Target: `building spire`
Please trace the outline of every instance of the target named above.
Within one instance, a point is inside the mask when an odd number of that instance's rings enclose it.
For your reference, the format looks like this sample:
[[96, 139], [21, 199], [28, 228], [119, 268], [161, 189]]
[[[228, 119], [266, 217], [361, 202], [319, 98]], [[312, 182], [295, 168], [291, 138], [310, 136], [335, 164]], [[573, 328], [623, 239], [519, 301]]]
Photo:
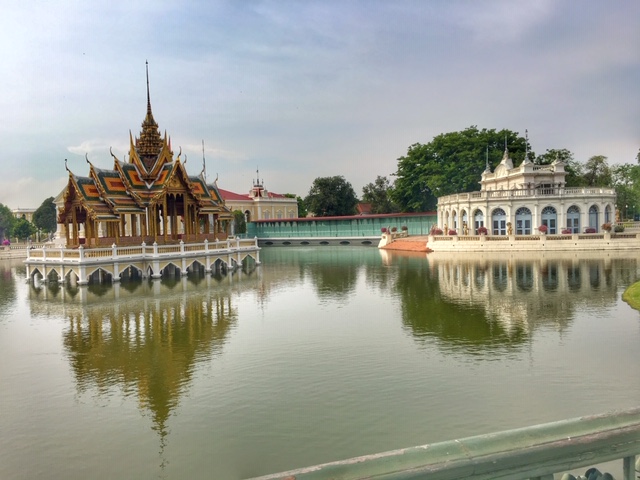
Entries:
[[160, 134], [157, 124], [153, 117], [150, 100], [149, 76], [148, 61], [144, 62], [146, 67], [147, 97], [147, 110], [145, 118], [142, 124], [142, 129], [139, 138], [136, 139], [135, 146], [138, 154], [146, 170], [150, 172], [157, 160], [163, 145], [163, 141]]
[[146, 78], [147, 98], [147, 116], [152, 116], [151, 106], [150, 99], [149, 77], [148, 61], [145, 61], [146, 69]]
[[490, 169], [488, 157], [488, 144], [486, 147], [485, 161], [486, 159], [485, 172], [490, 172]]
[[205, 183], [206, 185], [206, 169], [205, 154], [204, 139], [202, 139], [202, 163], [203, 167], [202, 172], [202, 176]]

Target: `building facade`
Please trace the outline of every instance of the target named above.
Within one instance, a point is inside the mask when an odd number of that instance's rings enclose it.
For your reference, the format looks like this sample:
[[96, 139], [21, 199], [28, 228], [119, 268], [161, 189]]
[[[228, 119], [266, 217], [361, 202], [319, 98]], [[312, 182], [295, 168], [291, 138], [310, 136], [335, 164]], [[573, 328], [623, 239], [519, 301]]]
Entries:
[[298, 217], [298, 206], [296, 198], [291, 198], [284, 195], [271, 192], [264, 188], [264, 181], [257, 179], [253, 181], [253, 186], [248, 194], [240, 194], [222, 189], [218, 189], [226, 205], [231, 211], [243, 211], [247, 223], [258, 220], [283, 219], [290, 219]]
[[581, 233], [587, 230], [598, 232], [603, 224], [614, 222], [616, 194], [614, 188], [588, 187], [567, 188], [565, 181], [566, 174], [564, 162], [557, 160], [549, 165], [536, 165], [526, 158], [518, 167], [514, 167], [506, 147], [501, 163], [492, 172], [488, 164], [480, 179], [481, 191], [450, 195], [438, 198], [437, 214], [439, 228], [443, 229], [445, 234], [454, 229], [458, 235], [477, 234], [480, 227], [485, 227], [490, 235], [527, 235], [539, 233], [539, 226], [546, 225], [548, 234], [571, 233]]

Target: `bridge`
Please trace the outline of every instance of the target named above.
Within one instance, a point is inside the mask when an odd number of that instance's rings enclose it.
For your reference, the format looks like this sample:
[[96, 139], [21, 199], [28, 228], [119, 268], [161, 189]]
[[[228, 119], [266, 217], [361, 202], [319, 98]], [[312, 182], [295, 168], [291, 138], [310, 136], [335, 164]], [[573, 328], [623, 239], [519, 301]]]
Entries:
[[247, 236], [251, 238], [257, 237], [260, 246], [308, 246], [353, 245], [378, 246], [383, 229], [391, 231], [395, 230], [399, 232], [406, 231], [408, 235], [427, 235], [433, 225], [437, 224], [437, 216], [435, 212], [416, 213], [376, 214], [347, 216], [257, 220], [250, 222], [247, 226]]
[[42, 275], [43, 281], [67, 279], [80, 285], [85, 285], [92, 281], [103, 282], [106, 278], [116, 283], [124, 277], [160, 278], [164, 275], [174, 275], [178, 272], [185, 276], [190, 270], [201, 269], [206, 273], [238, 268], [244, 262], [248, 260], [260, 265], [258, 239], [236, 239], [231, 240], [196, 243], [185, 243], [162, 245], [155, 243], [151, 245], [142, 244], [138, 246], [114, 246], [107, 248], [85, 248], [81, 245], [78, 249], [52, 248], [27, 249], [26, 263], [28, 279], [32, 280], [38, 275]]
[[[461, 479], [484, 480], [496, 479], [505, 480], [554, 480], [554, 474], [562, 474], [561, 480], [577, 478], [566, 472], [616, 460], [622, 463], [622, 480], [636, 480], [636, 470], [640, 470], [640, 461], [635, 459], [640, 452], [640, 407], [626, 411], [584, 417], [518, 429], [375, 454], [260, 477], [253, 480], [360, 480], [364, 479], [405, 480], [456, 480]], [[597, 478], [613, 478], [609, 475]]]

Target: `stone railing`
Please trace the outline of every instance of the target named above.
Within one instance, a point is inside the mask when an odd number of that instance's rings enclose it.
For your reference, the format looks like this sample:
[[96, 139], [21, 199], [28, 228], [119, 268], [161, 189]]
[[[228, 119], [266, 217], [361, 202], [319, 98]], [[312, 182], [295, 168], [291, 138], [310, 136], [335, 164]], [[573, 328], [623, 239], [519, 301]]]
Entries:
[[483, 200], [497, 198], [519, 198], [526, 197], [533, 198], [554, 196], [559, 197], [576, 197], [600, 195], [615, 196], [615, 189], [611, 188], [589, 187], [582, 187], [578, 188], [551, 188], [529, 189], [495, 190], [490, 190], [475, 192], [460, 193], [441, 197], [437, 200], [439, 205], [454, 203], [462, 201], [475, 200]]
[[106, 259], [115, 261], [133, 257], [138, 259], [164, 257], [178, 257], [186, 255], [203, 254], [224, 250], [258, 249], [257, 238], [249, 239], [236, 239], [210, 242], [206, 240], [201, 243], [184, 243], [165, 245], [159, 245], [155, 243], [151, 245], [142, 244], [137, 246], [126, 245], [120, 246], [114, 244], [110, 247], [92, 248], [86, 248], [82, 246], [76, 249], [60, 248], [34, 248], [26, 250], [26, 263], [46, 262], [83, 263], [99, 262]]

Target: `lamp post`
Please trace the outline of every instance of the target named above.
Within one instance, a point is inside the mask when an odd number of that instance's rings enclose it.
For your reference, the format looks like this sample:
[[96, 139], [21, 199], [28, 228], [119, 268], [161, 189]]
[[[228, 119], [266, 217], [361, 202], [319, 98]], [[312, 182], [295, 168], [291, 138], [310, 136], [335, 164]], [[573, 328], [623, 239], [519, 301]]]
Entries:
[[629, 219], [628, 218], [628, 204], [626, 204], [625, 207], [625, 220]]

